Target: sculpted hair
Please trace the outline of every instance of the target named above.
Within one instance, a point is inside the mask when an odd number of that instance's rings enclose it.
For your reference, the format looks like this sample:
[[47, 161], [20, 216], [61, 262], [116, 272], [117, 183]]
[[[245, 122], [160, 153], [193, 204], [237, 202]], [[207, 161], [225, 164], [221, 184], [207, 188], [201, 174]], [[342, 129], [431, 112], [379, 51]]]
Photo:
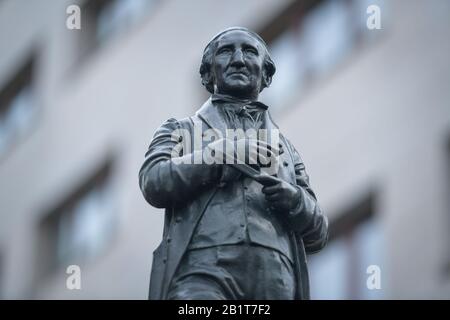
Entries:
[[260, 91], [269, 86], [271, 82], [276, 69], [275, 65], [269, 54], [265, 41], [256, 33], [246, 28], [242, 27], [233, 27], [224, 30], [212, 38], [205, 48], [204, 50], [200, 68], [199, 72], [200, 72], [202, 83], [205, 87], [210, 93], [214, 93], [214, 81], [213, 76], [211, 70], [213, 60], [213, 56], [217, 45], [217, 41], [220, 37], [228, 32], [235, 31], [237, 30], [246, 32], [260, 42], [264, 48], [265, 52], [263, 67], [263, 74], [262, 85]]

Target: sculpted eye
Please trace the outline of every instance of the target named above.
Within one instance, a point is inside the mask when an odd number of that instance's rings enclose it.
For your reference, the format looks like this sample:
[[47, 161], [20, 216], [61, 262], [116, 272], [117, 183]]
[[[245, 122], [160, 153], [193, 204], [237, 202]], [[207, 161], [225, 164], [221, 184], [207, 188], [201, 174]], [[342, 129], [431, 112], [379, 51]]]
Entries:
[[217, 54], [226, 54], [231, 52], [231, 49], [228, 47], [222, 47], [224, 48], [220, 48], [217, 52]]
[[254, 48], [248, 47], [250, 48], [246, 48], [245, 51], [246, 53], [255, 54], [253, 55], [258, 55], [258, 51]]

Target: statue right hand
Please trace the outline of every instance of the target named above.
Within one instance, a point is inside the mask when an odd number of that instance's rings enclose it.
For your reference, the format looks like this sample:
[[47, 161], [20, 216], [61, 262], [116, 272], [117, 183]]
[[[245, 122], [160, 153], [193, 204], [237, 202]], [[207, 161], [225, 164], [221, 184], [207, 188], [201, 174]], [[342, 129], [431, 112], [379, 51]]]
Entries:
[[255, 139], [245, 138], [235, 141], [228, 139], [219, 139], [207, 145], [207, 149], [208, 155], [213, 158], [214, 162], [220, 164], [228, 164], [232, 163], [239, 164], [246, 164], [259, 167], [270, 166], [271, 161], [275, 161], [278, 159], [279, 151], [264, 141]]

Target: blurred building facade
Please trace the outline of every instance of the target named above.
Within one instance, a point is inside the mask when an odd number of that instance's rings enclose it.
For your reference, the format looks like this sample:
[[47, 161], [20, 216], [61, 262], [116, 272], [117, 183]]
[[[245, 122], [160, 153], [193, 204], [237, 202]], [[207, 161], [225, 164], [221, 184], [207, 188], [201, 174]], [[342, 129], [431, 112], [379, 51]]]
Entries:
[[[154, 131], [168, 117], [182, 118], [191, 114], [208, 98], [197, 74], [203, 48], [212, 36], [226, 27], [240, 25], [256, 30], [268, 41], [277, 69], [272, 86], [264, 91], [260, 99], [269, 104], [276, 122], [301, 153], [313, 186], [331, 223], [331, 238], [327, 249], [309, 258], [313, 298], [329, 299], [414, 298], [450, 298], [450, 20], [450, 4], [446, 0], [425, 1], [325, 0], [321, 1], [263, 0], [231, 1], [136, 0], [36, 1], [0, 1], [0, 298], [73, 299], [146, 299], [153, 251], [162, 239], [163, 211], [151, 207], [144, 201], [138, 186], [137, 174]], [[67, 7], [73, 4], [81, 7], [81, 31], [66, 28]], [[68, 265], [78, 265], [81, 269], [81, 290], [69, 290], [66, 286]], [[380, 8], [381, 29], [367, 29], [368, 7], [374, 4]], [[368, 290], [367, 283], [374, 270], [380, 275], [380, 289]]]

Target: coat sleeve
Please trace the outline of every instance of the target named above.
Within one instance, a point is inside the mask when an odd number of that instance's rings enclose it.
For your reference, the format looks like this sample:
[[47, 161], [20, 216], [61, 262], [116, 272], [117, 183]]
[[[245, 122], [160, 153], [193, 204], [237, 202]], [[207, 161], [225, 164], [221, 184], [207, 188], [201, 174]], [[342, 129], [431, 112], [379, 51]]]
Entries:
[[326, 244], [328, 239], [328, 219], [322, 212], [320, 205], [319, 205], [315, 194], [311, 188], [309, 182], [309, 177], [305, 170], [305, 166], [298, 152], [291, 144], [290, 146], [292, 151], [295, 169], [296, 183], [296, 188], [298, 189], [301, 200], [296, 207], [289, 212], [289, 220], [291, 224], [295, 229], [302, 236], [306, 252], [310, 254], [320, 251]]
[[159, 208], [165, 208], [172, 207], [190, 200], [213, 183], [218, 180], [221, 174], [221, 166], [214, 164], [197, 164], [180, 161], [181, 157], [185, 159], [192, 159], [192, 153], [178, 153], [182, 156], [174, 157], [172, 152], [175, 148], [180, 146], [180, 135], [175, 134], [176, 130], [181, 128], [179, 122], [175, 119], [171, 118], [164, 123], [155, 133], [148, 149], [145, 155], [145, 160], [139, 172], [139, 184], [142, 192], [146, 200], [153, 206]]

